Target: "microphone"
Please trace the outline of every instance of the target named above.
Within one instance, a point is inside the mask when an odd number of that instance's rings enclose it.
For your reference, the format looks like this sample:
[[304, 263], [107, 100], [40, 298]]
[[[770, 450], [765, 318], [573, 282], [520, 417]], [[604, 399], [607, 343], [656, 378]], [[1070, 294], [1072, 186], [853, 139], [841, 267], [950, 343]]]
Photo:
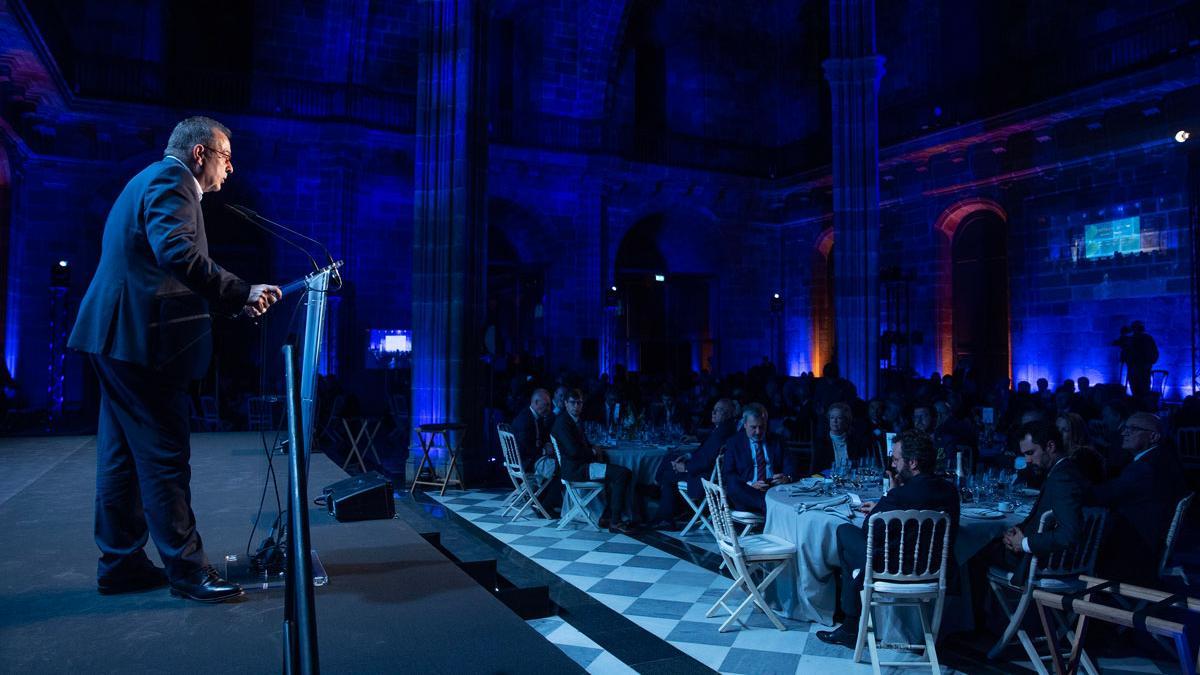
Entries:
[[[300, 232], [269, 219], [242, 205], [229, 205], [241, 211], [249, 218], [256, 219], [295, 235], [318, 245], [326, 255], [330, 265], [335, 262], [328, 248], [321, 242]], [[320, 266], [313, 263], [315, 268], [320, 269]]]
[[314, 269], [321, 269], [316, 261], [307, 250], [290, 239], [258, 222], [258, 215], [250, 210], [235, 204], [225, 203], [224, 208], [235, 213], [255, 226], [301, 251], [310, 261]]

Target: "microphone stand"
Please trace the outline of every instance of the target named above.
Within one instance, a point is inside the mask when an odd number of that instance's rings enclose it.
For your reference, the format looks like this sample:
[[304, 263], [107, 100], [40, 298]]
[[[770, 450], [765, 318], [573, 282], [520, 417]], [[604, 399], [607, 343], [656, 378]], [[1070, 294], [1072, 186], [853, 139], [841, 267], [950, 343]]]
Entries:
[[319, 673], [319, 662], [316, 629], [315, 604], [307, 505], [307, 474], [305, 462], [308, 446], [304, 443], [298, 406], [300, 398], [296, 383], [294, 351], [292, 345], [283, 345], [282, 352], [285, 363], [286, 401], [289, 441], [293, 450], [289, 453], [289, 489], [287, 528], [288, 550], [285, 578], [285, 613], [283, 626], [284, 672], [288, 675], [315, 675]]

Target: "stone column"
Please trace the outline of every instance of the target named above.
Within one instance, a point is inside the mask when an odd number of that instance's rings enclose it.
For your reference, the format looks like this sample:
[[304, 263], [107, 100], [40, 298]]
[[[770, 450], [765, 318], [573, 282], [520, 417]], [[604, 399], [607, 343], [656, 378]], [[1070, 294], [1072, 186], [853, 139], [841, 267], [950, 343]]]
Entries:
[[479, 396], [487, 241], [485, 194], [487, 147], [485, 119], [485, 46], [487, 7], [483, 0], [422, 0], [421, 15], [414, 191], [412, 425], [453, 420], [470, 425], [462, 459], [469, 482], [484, 460], [483, 413]]
[[864, 399], [877, 394], [879, 318], [878, 278], [879, 216], [878, 136], [878, 93], [885, 59], [875, 53], [875, 23], [874, 0], [830, 0], [831, 57], [823, 65], [832, 93], [835, 289], [837, 361], [841, 375], [853, 382]]

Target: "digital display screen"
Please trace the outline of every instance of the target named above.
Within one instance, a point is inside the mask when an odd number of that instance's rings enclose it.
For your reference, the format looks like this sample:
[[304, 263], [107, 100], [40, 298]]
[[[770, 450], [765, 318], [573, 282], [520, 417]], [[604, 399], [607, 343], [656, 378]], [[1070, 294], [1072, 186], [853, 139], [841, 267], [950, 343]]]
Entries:
[[411, 363], [412, 341], [411, 330], [403, 329], [369, 329], [368, 334], [368, 342], [365, 367], [375, 369], [387, 369], [408, 367]]
[[1089, 259], [1111, 257], [1118, 253], [1123, 254], [1136, 254], [1143, 250], [1139, 215], [1133, 217], [1085, 225], [1085, 257]]

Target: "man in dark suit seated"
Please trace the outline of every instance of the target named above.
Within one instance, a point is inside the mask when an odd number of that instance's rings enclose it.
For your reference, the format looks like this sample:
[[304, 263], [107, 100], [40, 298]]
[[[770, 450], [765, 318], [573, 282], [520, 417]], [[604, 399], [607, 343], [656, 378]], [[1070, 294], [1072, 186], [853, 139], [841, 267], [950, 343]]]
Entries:
[[[229, 129], [207, 117], [191, 117], [179, 123], [172, 132], [163, 157], [131, 179], [114, 204], [105, 223], [98, 267], [82, 300], [68, 346], [88, 354], [101, 386], [97, 440], [97, 490], [95, 502], [95, 540], [101, 552], [98, 568], [98, 591], [103, 594], [134, 592], [171, 584], [171, 594], [200, 602], [220, 602], [242, 595], [240, 585], [222, 579], [206, 557], [191, 506], [190, 477], [189, 383], [207, 373], [212, 349], [211, 314], [259, 316], [282, 296], [279, 287], [249, 284], [210, 259], [201, 202], [204, 193], [218, 191], [233, 170]], [[143, 550], [152, 536], [165, 566], [165, 573], [150, 562]]]
[[1122, 428], [1123, 450], [1132, 458], [1117, 477], [1093, 487], [1091, 503], [1110, 508], [1109, 525], [1097, 564], [1099, 576], [1142, 585], [1157, 584], [1158, 565], [1163, 553], [1166, 535], [1178, 501], [1186, 493], [1185, 472], [1173, 448], [1162, 443], [1161, 422], [1154, 414], [1141, 412], [1130, 415]]
[[[550, 435], [554, 419], [551, 410], [551, 398], [547, 389], [537, 389], [531, 396], [530, 405], [521, 411], [514, 419], [511, 425], [521, 460], [523, 470], [528, 473], [534, 473], [537, 461], [544, 456], [553, 457], [553, 449], [550, 443]], [[561, 502], [561, 484], [556, 480], [557, 476], [551, 476], [539, 499], [540, 503], [547, 509], [556, 509]], [[538, 477], [540, 482], [546, 477]]]
[[765, 514], [765, 492], [772, 486], [793, 482], [798, 470], [794, 455], [786, 451], [779, 436], [768, 434], [768, 413], [763, 405], [756, 403], [747, 404], [741, 416], [744, 433], [734, 435], [727, 446], [722, 465], [723, 482], [727, 497], [732, 509]]
[[523, 469], [530, 473], [536, 460], [545, 454], [552, 454], [553, 450], [550, 446], [550, 420], [549, 415], [551, 403], [549, 392], [544, 389], [537, 389], [532, 394], [529, 406], [522, 410], [513, 420], [511, 427], [517, 443]]
[[[1019, 450], [1026, 461], [1028, 469], [1041, 480], [1041, 490], [1028, 517], [985, 547], [968, 562], [977, 624], [982, 624], [985, 594], [988, 587], [987, 574], [991, 566], [1011, 571], [1013, 584], [1023, 584], [1028, 570], [1028, 555], [1034, 554], [1041, 558], [1080, 542], [1084, 536], [1082, 509], [1090, 488], [1088, 480], [1068, 456], [1060, 434], [1054, 424], [1044, 420], [1025, 423], [1018, 432]], [[1037, 533], [1041, 516], [1047, 511], [1054, 512], [1049, 531]]]
[[[952, 552], [958, 527], [960, 506], [958, 492], [954, 485], [936, 476], [937, 454], [931, 440], [926, 434], [910, 429], [894, 438], [891, 462], [892, 489], [877, 503], [864, 502], [859, 510], [868, 514], [861, 527], [845, 523], [836, 530], [842, 580], [841, 605], [845, 618], [841, 626], [833, 631], [819, 631], [815, 634], [823, 642], [851, 647], [855, 645], [861, 611], [861, 594], [864, 582], [864, 574], [853, 575], [853, 570], [860, 570], [865, 564], [868, 524], [871, 514], [909, 509], [942, 511], [948, 514], [950, 521], [949, 544]], [[955, 569], [952, 553], [948, 570]]]
[[687, 481], [689, 494], [698, 504], [705, 496], [699, 479], [709, 477], [719, 454], [736, 432], [737, 404], [730, 399], [720, 399], [714, 406], [711, 417], [714, 427], [696, 450], [673, 457], [660, 465], [656, 478], [660, 491], [660, 502], [653, 527], [657, 529], [674, 529], [678, 500], [678, 482]]
[[551, 433], [557, 442], [561, 460], [560, 473], [565, 480], [575, 482], [603, 482], [605, 489], [605, 497], [610, 517], [610, 532], [628, 534], [633, 531], [628, 514], [630, 508], [628, 490], [632, 475], [630, 469], [604, 462], [603, 453], [594, 448], [585, 436], [580, 425], [580, 416], [583, 405], [583, 394], [578, 389], [568, 390], [565, 400], [565, 413], [557, 416]]
[[853, 417], [849, 404], [838, 402], [831, 405], [826, 414], [827, 432], [817, 434], [813, 441], [813, 449], [810, 473], [815, 473], [831, 468], [837, 463], [847, 463], [869, 457], [874, 447], [869, 437], [857, 429], [853, 428]]

